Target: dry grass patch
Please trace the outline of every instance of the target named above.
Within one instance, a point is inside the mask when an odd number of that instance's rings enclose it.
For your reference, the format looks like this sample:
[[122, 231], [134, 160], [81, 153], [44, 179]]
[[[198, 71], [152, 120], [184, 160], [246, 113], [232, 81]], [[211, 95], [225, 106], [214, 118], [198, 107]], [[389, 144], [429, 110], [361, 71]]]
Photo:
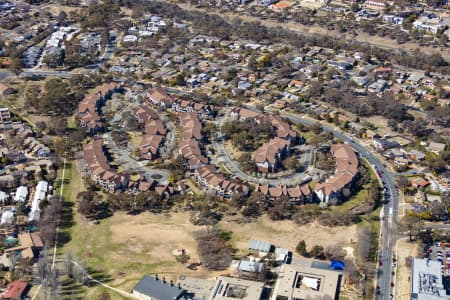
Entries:
[[330, 228], [321, 225], [316, 222], [300, 226], [291, 221], [273, 221], [266, 215], [261, 217], [255, 222], [244, 224], [231, 223], [223, 222], [219, 223], [220, 228], [224, 230], [233, 232], [232, 243], [244, 255], [247, 251], [248, 240], [255, 239], [269, 242], [277, 246], [284, 247], [294, 252], [297, 242], [304, 239], [309, 250], [313, 245], [321, 245], [325, 247], [332, 245], [347, 245], [351, 243], [351, 240], [356, 241], [358, 236], [357, 229], [357, 225], [347, 226], [342, 226]]

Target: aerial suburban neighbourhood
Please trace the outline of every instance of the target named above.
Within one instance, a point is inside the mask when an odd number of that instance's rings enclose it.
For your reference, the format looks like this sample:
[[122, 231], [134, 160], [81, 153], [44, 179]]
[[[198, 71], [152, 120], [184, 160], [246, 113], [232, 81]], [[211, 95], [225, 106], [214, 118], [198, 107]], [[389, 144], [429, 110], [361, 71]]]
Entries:
[[450, 299], [450, 6], [447, 0], [233, 0], [132, 0], [0, 0], [0, 299], [88, 299], [195, 300], [404, 299], [427, 300]]

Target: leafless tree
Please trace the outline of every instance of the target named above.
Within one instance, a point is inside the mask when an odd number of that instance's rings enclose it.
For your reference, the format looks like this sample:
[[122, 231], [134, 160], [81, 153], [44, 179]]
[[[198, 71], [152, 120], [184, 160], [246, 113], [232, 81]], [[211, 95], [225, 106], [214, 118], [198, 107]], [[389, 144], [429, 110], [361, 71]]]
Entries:
[[370, 249], [371, 235], [369, 228], [365, 227], [364, 227], [360, 230], [359, 234], [358, 243], [358, 248], [360, 256], [365, 260], [369, 258]]
[[325, 256], [329, 259], [339, 260], [343, 260], [345, 256], [346, 253], [345, 252], [341, 246], [335, 244], [327, 247], [325, 251]]
[[74, 261], [76, 266], [73, 270], [73, 278], [79, 283], [84, 285], [88, 283], [89, 279], [88, 275], [87, 268], [84, 262], [80, 261]]
[[18, 262], [20, 257], [18, 253], [14, 252], [11, 252], [10, 257], [11, 267], [11, 271], [13, 271], [13, 273]]
[[65, 265], [67, 274], [71, 279], [73, 276], [73, 257], [71, 253], [69, 251], [65, 256]]

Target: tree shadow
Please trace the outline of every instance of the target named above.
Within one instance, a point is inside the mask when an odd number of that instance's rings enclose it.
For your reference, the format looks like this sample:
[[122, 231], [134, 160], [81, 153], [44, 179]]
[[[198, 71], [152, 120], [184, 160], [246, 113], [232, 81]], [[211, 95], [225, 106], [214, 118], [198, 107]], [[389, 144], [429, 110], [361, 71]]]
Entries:
[[[114, 279], [111, 277], [112, 276], [101, 271], [95, 270], [94, 268], [88, 267], [87, 270], [88, 273], [92, 278], [93, 279], [103, 283], [107, 283], [112, 281]], [[98, 285], [98, 283], [91, 280], [88, 285], [90, 286], [94, 286]]]

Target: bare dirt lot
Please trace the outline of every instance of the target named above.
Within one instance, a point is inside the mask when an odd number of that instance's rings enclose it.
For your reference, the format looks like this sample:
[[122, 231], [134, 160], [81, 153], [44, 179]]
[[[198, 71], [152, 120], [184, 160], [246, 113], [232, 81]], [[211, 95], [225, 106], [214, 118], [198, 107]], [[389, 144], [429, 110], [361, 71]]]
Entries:
[[313, 223], [300, 226], [291, 221], [271, 221], [268, 216], [262, 216], [257, 221], [245, 224], [230, 223], [220, 222], [219, 227], [233, 232], [233, 245], [243, 253], [247, 250], [248, 240], [253, 239], [261, 240], [269, 242], [277, 246], [286, 248], [294, 251], [298, 241], [305, 240], [308, 249], [310, 249], [315, 245], [321, 245], [325, 247], [336, 244], [341, 245], [350, 245], [352, 240], [357, 241], [357, 225], [345, 227], [335, 227], [333, 228], [325, 227], [317, 223]]

